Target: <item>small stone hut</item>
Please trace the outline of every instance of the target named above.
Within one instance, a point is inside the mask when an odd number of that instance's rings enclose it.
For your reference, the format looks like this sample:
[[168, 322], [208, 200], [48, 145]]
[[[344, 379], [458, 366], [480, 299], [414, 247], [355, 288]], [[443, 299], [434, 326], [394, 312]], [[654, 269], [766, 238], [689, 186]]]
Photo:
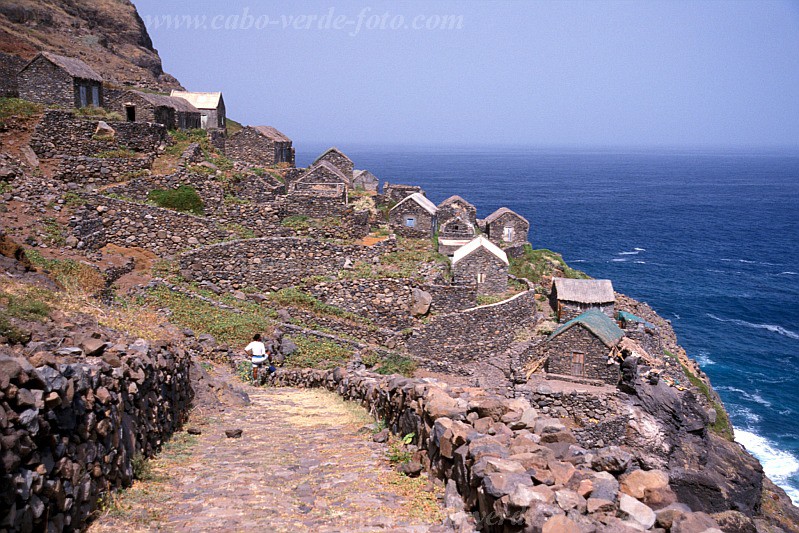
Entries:
[[24, 59], [18, 56], [11, 54], [0, 53], [0, 97], [19, 97], [18, 78], [18, 72], [28, 63]]
[[581, 314], [558, 327], [549, 337], [545, 346], [547, 358], [546, 369], [549, 376], [567, 376], [600, 381], [614, 385], [618, 383], [620, 376], [620, 351], [618, 346], [625, 334], [610, 317], [598, 310], [593, 309]]
[[420, 193], [413, 193], [400, 202], [389, 211], [389, 225], [395, 233], [406, 237], [421, 238], [429, 238], [435, 234], [437, 223], [437, 207], [428, 199]]
[[229, 136], [225, 142], [225, 155], [232, 159], [266, 167], [284, 163], [294, 167], [295, 161], [295, 154], [291, 139], [272, 126], [246, 126], [239, 131]]
[[458, 195], [453, 195], [446, 199], [438, 205], [438, 211], [439, 224], [442, 225], [450, 219], [458, 217], [468, 222], [474, 227], [476, 224], [476, 207]]
[[347, 177], [348, 184], [352, 181], [353, 177], [354, 165], [353, 161], [337, 148], [335, 147], [331, 147], [322, 154], [313, 162], [311, 166], [315, 165], [322, 162], [328, 162], [336, 168]]
[[226, 111], [223, 96], [221, 92], [193, 92], [172, 90], [170, 96], [184, 99], [200, 111], [201, 115], [201, 125], [202, 129], [211, 130], [226, 130]]
[[100, 107], [104, 105], [102, 76], [79, 59], [62, 56], [47, 52], [40, 52], [19, 71], [17, 78], [19, 97], [23, 99], [48, 105], [54, 105], [65, 108], [80, 108], [89, 106]]
[[403, 200], [414, 193], [419, 193], [424, 196], [425, 194], [421, 187], [413, 185], [395, 184], [391, 184], [386, 182], [383, 189], [383, 194], [386, 200], [387, 201], [397, 203]]
[[352, 189], [361, 190], [369, 192], [378, 192], [379, 188], [379, 179], [368, 170], [354, 170], [352, 184]]
[[298, 178], [290, 185], [293, 190], [333, 189], [332, 188], [348, 190], [350, 183], [348, 177], [328, 161], [321, 161], [314, 164], [310, 167]]
[[567, 321], [590, 309], [595, 309], [605, 314], [610, 318], [614, 317], [615, 305], [615, 295], [611, 280], [554, 278], [550, 298], [550, 304], [555, 311], [559, 322]]
[[454, 283], [477, 284], [477, 293], [482, 295], [489, 294], [500, 294], [506, 292], [508, 287], [508, 274], [509, 262], [506, 253], [482, 235], [475, 238], [454, 252], [451, 265]]
[[181, 129], [197, 129], [201, 127], [201, 112], [187, 101], [181, 98], [142, 92], [134, 90], [108, 90], [106, 96], [106, 108], [119, 112], [129, 122], [146, 122], [162, 124], [169, 130]]
[[453, 217], [451, 216], [442, 223], [439, 207], [439, 233], [438, 237], [439, 253], [450, 256], [459, 248], [469, 243], [476, 235], [475, 227], [468, 217], [468, 213], [461, 213]]
[[522, 245], [528, 242], [528, 236], [530, 225], [526, 219], [508, 208], [502, 207], [485, 218], [484, 222], [486, 234], [491, 241], [501, 246], [509, 246]]

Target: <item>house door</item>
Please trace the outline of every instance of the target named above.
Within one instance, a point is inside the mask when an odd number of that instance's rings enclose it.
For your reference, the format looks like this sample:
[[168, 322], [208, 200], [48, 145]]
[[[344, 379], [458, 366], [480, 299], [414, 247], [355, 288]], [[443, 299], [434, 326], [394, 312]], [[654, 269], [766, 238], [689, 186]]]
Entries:
[[80, 85], [79, 88], [79, 93], [80, 107], [85, 107], [88, 105], [87, 94], [87, 87], [84, 85]]
[[207, 129], [208, 116], [206, 115], [201, 115], [201, 128], [203, 129]]
[[572, 359], [571, 374], [575, 376], [584, 376], [584, 360], [585, 354], [582, 352], [572, 351]]
[[100, 107], [99, 87], [97, 86], [92, 86], [92, 105], [95, 107]]
[[129, 122], [135, 122], [136, 118], [136, 109], [135, 105], [126, 105], [125, 108], [126, 116], [126, 120]]
[[514, 238], [514, 231], [513, 227], [511, 227], [507, 226], [503, 228], [503, 240], [506, 242], [512, 242]]

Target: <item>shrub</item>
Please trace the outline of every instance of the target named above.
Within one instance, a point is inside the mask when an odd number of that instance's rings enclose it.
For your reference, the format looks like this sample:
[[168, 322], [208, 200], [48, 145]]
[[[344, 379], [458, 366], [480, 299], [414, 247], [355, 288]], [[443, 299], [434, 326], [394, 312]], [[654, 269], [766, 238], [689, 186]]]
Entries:
[[102, 151], [94, 155], [99, 158], [132, 158], [136, 157], [136, 153], [129, 149], [121, 148], [118, 149]]
[[542, 277], [550, 275], [556, 270], [562, 271], [564, 276], [568, 278], [586, 279], [590, 277], [583, 272], [573, 269], [566, 264], [561, 255], [550, 250], [546, 249], [533, 250], [529, 244], [524, 246], [524, 252], [521, 257], [513, 258], [509, 258], [510, 265], [509, 273], [517, 277], [525, 278], [535, 283], [541, 282]]
[[415, 361], [397, 353], [392, 353], [382, 357], [373, 352], [362, 355], [362, 363], [375, 373], [383, 375], [400, 374], [406, 377], [411, 377], [417, 366]]
[[204, 206], [202, 200], [196, 190], [190, 186], [182, 185], [177, 188], [168, 190], [156, 189], [149, 192], [147, 198], [158, 206], [198, 215], [203, 215], [204, 211]]
[[286, 366], [296, 368], [302, 368], [331, 369], [342, 365], [349, 361], [352, 351], [350, 348], [344, 347], [329, 340], [306, 336], [291, 337], [299, 349], [286, 359]]
[[27, 117], [40, 113], [43, 109], [41, 105], [28, 101], [17, 98], [0, 98], [0, 121], [1, 121], [14, 116]]
[[89, 293], [93, 293], [105, 287], [105, 280], [102, 274], [95, 267], [69, 259], [46, 259], [36, 249], [25, 249], [26, 255], [33, 265], [41, 268], [48, 272], [55, 281], [68, 290], [75, 290]]

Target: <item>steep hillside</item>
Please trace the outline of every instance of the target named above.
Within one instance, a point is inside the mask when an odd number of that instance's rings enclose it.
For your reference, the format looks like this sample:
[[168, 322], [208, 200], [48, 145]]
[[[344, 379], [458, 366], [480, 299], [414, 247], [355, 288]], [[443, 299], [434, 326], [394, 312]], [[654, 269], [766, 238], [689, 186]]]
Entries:
[[4, 0], [0, 5], [0, 51], [17, 55], [29, 60], [40, 50], [48, 50], [59, 54], [81, 58], [102, 74], [107, 81], [120, 84], [133, 84], [154, 89], [180, 88], [180, 84], [173, 76], [164, 73], [159, 55], [134, 5], [128, 0]]

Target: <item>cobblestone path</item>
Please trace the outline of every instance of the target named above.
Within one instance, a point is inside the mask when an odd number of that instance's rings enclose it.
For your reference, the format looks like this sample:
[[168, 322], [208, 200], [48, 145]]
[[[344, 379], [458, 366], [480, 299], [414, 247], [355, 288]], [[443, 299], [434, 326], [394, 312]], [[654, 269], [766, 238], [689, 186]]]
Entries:
[[[409, 479], [395, 472], [386, 459], [386, 445], [372, 443], [371, 434], [357, 431], [369, 420], [365, 411], [326, 391], [283, 388], [249, 389], [252, 406], [230, 409], [218, 416], [192, 420], [187, 426], [202, 429], [202, 435], [178, 434], [151, 465], [150, 479], [137, 482], [117, 498], [106, 503], [89, 531], [93, 533], [112, 531], [397, 531], [442, 531], [440, 506], [426, 479]], [[243, 429], [242, 438], [226, 438], [225, 429]]]

